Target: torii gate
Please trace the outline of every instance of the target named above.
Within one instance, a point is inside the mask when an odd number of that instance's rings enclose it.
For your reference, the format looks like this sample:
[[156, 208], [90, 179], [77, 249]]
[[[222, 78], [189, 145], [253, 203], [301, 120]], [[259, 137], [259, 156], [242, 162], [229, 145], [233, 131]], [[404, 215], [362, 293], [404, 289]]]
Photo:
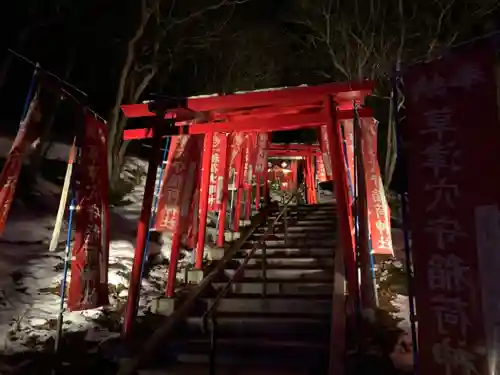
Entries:
[[[124, 328], [125, 333], [129, 332], [136, 315], [142, 264], [152, 206], [157, 168], [161, 161], [161, 139], [166, 136], [204, 134], [204, 141], [202, 163], [201, 184], [199, 192], [199, 226], [196, 249], [197, 258], [196, 267], [201, 269], [205, 242], [207, 215], [208, 189], [212, 152], [212, 139], [215, 132], [268, 132], [323, 127], [325, 131], [327, 153], [330, 159], [333, 177], [336, 182], [335, 192], [338, 209], [340, 241], [346, 263], [349, 297], [356, 299], [358, 294], [357, 275], [353, 237], [353, 224], [350, 197], [342, 136], [338, 122], [354, 118], [353, 103], [362, 104], [366, 96], [372, 92], [374, 84], [371, 80], [358, 83], [332, 83], [315, 86], [305, 86], [240, 93], [222, 96], [218, 95], [186, 98], [164, 98], [140, 104], [123, 105], [122, 110], [126, 118], [149, 118], [148, 127], [124, 130], [123, 140], [152, 138], [153, 144], [150, 156], [142, 209], [138, 227], [134, 260], [131, 276]], [[367, 108], [358, 108], [358, 116], [372, 118], [372, 111]], [[175, 273], [169, 271], [169, 282], [175, 281]]]
[[[273, 157], [299, 157], [304, 159], [304, 179], [306, 187], [306, 198], [308, 203], [313, 204], [318, 203], [315, 185], [316, 176], [315, 175], [315, 159], [322, 156], [319, 145], [295, 144], [272, 144], [269, 149], [268, 156]], [[296, 174], [297, 170], [293, 170], [294, 175], [293, 178], [297, 178]], [[292, 169], [296, 169], [296, 165]]]

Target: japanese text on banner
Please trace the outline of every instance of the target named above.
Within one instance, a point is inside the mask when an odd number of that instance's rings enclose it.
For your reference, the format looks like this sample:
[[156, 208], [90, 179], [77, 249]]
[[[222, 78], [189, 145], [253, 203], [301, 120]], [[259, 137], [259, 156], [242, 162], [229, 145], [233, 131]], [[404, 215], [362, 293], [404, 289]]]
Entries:
[[391, 230], [390, 213], [380, 172], [376, 148], [377, 140], [377, 125], [374, 119], [368, 118], [360, 119], [362, 143], [362, 149], [365, 171], [365, 175], [370, 234], [371, 234], [373, 254], [384, 254], [393, 255], [393, 251]]
[[72, 252], [71, 277], [68, 298], [68, 309], [72, 311], [96, 308], [108, 304], [108, 291], [107, 280], [109, 245], [109, 232], [107, 228], [109, 222], [108, 199], [108, 190], [107, 153], [105, 125], [88, 112], [85, 118], [85, 130], [79, 163], [75, 172], [79, 182], [77, 192], [77, 210], [75, 214], [75, 240]]
[[326, 173], [328, 179], [332, 179], [333, 178], [330, 154], [330, 149], [328, 137], [327, 127], [328, 126], [324, 125], [320, 127], [320, 141], [321, 139], [320, 146], [322, 152], [323, 160], [323, 161]]
[[[180, 219], [181, 209], [186, 201], [191, 201], [195, 183], [190, 183], [191, 179], [197, 177], [195, 172], [191, 171], [193, 163], [198, 166], [200, 161], [200, 137], [183, 135], [178, 137], [173, 137], [168, 159], [169, 161], [166, 166], [160, 194], [155, 228], [159, 231], [175, 231], [178, 225]], [[181, 223], [182, 228], [186, 227], [186, 223]]]
[[226, 136], [224, 134], [216, 133], [213, 136], [213, 144], [211, 161], [209, 185], [208, 208], [209, 211], [215, 211], [218, 209], [220, 202], [218, 202], [219, 190], [218, 192], [219, 184], [219, 179], [223, 171], [223, 166], [220, 165], [221, 157], [221, 138]]
[[[481, 300], [477, 280], [478, 264], [474, 238], [473, 211], [474, 203], [485, 198], [476, 191], [483, 189], [474, 177], [475, 171], [474, 159], [479, 160], [467, 134], [473, 121], [474, 108], [486, 102], [496, 105], [496, 93], [492, 53], [476, 50], [450, 56], [434, 62], [417, 66], [405, 79], [409, 101], [407, 106], [408, 136], [412, 157], [409, 163], [409, 194], [416, 279], [417, 314], [419, 318], [419, 331], [420, 365], [422, 373], [471, 374], [485, 374], [485, 339], [482, 321]], [[494, 113], [494, 121], [498, 121], [498, 114]]]

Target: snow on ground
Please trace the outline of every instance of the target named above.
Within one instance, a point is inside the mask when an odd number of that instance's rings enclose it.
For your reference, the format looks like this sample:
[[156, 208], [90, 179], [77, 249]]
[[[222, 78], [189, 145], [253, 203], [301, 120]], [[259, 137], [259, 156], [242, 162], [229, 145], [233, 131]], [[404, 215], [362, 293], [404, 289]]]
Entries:
[[[66, 235], [66, 228], [61, 231], [60, 248], [51, 254], [48, 250], [56, 215], [34, 215], [16, 206], [12, 211], [0, 242], [2, 256], [0, 262], [0, 349], [6, 354], [21, 351], [41, 348], [46, 340], [54, 335], [60, 302], [59, 291], [62, 277], [64, 242]], [[127, 295], [128, 277], [132, 266], [135, 241], [135, 230], [139, 216], [143, 192], [143, 184], [139, 184], [125, 199], [130, 203], [125, 206], [112, 208], [112, 240], [110, 245], [109, 274], [110, 289], [114, 292], [110, 295], [112, 309], [122, 308]], [[64, 313], [64, 331], [88, 331], [87, 340], [100, 340], [115, 334], [99, 328], [95, 321], [103, 316], [103, 308], [81, 312]], [[148, 278], [143, 281], [143, 291], [140, 305], [143, 309], [152, 297], [160, 294], [166, 274], [166, 266], [154, 266]], [[49, 159], [67, 160], [70, 146], [57, 144], [50, 150]], [[0, 138], [0, 155], [5, 155], [10, 148], [11, 142]], [[146, 164], [138, 160], [130, 160], [136, 164]], [[164, 248], [170, 243], [166, 241]]]

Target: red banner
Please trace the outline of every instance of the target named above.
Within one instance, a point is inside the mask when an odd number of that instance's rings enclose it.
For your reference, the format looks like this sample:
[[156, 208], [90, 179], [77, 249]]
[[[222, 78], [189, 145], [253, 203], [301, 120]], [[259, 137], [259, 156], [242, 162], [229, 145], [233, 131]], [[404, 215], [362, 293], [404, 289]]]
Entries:
[[75, 174], [78, 181], [76, 194], [77, 204], [75, 214], [75, 240], [72, 252], [71, 275], [68, 297], [68, 310], [74, 311], [97, 308], [108, 304], [108, 285], [109, 231], [108, 179], [107, 160], [107, 148], [105, 124], [87, 112], [84, 121], [85, 126], [78, 163], [76, 167]]
[[[354, 141], [353, 124], [353, 120], [346, 120], [341, 123], [343, 130], [344, 136], [344, 140], [346, 147], [346, 154], [347, 162], [349, 177], [351, 182], [351, 186], [355, 185], [354, 184], [355, 178], [354, 174], [355, 170], [354, 165]], [[351, 190], [351, 195], [353, 192]]]
[[231, 156], [230, 163], [229, 165], [233, 168], [241, 163], [239, 159], [242, 155], [245, 139], [244, 133], [240, 132], [237, 133], [232, 133], [230, 136], [231, 146], [232, 144], [231, 151]]
[[323, 159], [322, 157], [316, 157], [316, 171], [317, 177], [316, 175], [317, 180], [321, 183], [322, 182], [328, 181], [327, 174], [326, 176], [326, 171]]
[[267, 133], [259, 133], [257, 137], [257, 152], [255, 166], [255, 174], [264, 176], [268, 168], [267, 164], [268, 162], [268, 144], [269, 138]]
[[391, 232], [391, 225], [389, 209], [385, 193], [383, 182], [381, 177], [377, 154], [377, 124], [374, 119], [362, 118], [360, 120], [362, 146], [362, 150], [366, 189], [369, 225], [372, 244], [372, 250], [374, 254], [394, 255], [393, 250]]
[[192, 136], [184, 135], [172, 137], [172, 140], [159, 198], [158, 210], [155, 228], [158, 231], [169, 231], [174, 232], [178, 226], [178, 222], [182, 234], [188, 230], [189, 210], [195, 188], [201, 162], [202, 146], [203, 137], [199, 136]]
[[0, 216], [0, 234], [4, 233], [3, 232], [12, 203], [22, 165], [28, 146], [34, 142], [40, 135], [41, 131], [40, 123], [41, 119], [41, 110], [39, 102], [39, 94], [37, 93], [31, 102], [29, 109], [24, 120], [21, 122], [20, 127], [9, 153], [5, 164], [0, 175], [0, 186], [2, 186], [0, 193], [0, 205], [1, 209]]
[[213, 144], [211, 168], [209, 186], [208, 209], [210, 211], [218, 211], [221, 201], [223, 177], [225, 162], [224, 158], [222, 156], [226, 149], [227, 143], [227, 135], [220, 133], [215, 133], [213, 136]]
[[246, 137], [245, 157], [244, 164], [244, 182], [243, 182], [245, 186], [252, 186], [255, 164], [257, 153], [257, 134], [253, 133], [249, 133]]
[[[500, 130], [495, 69], [495, 51], [488, 46], [464, 47], [436, 61], [415, 65], [404, 78], [406, 89], [406, 108], [405, 139], [408, 144], [409, 203], [412, 238], [419, 337], [419, 372], [423, 374], [489, 374], [487, 360], [496, 351], [487, 346], [486, 332], [493, 335], [496, 327], [484, 326], [480, 280], [483, 272], [479, 269], [478, 256], [482, 256], [481, 238], [498, 237], [499, 229], [498, 217], [493, 216], [483, 221], [482, 213], [492, 208], [497, 212], [500, 201], [500, 179], [497, 170], [500, 163]], [[494, 300], [496, 318], [498, 323], [498, 292], [493, 296], [486, 296]], [[488, 276], [497, 283], [498, 265], [496, 262], [494, 272]], [[488, 221], [493, 221], [494, 231], [488, 233]], [[490, 258], [498, 248], [488, 250]]]
[[320, 148], [322, 153], [325, 170], [328, 180], [332, 180], [333, 178], [330, 154], [329, 153], [329, 143], [327, 129], [326, 125], [320, 127]]

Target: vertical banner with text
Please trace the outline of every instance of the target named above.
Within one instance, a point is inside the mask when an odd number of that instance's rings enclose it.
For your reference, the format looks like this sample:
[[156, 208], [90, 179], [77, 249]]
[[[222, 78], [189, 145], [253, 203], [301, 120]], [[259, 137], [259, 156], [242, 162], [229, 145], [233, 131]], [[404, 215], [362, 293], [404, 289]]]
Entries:
[[[482, 308], [481, 275], [478, 259], [481, 255], [480, 239], [483, 235], [477, 221], [485, 218], [477, 215], [484, 208], [492, 207], [498, 210], [500, 199], [500, 176], [496, 171], [500, 162], [500, 131], [495, 70], [495, 52], [487, 40], [479, 44], [463, 46], [438, 60], [413, 66], [404, 76], [406, 101], [405, 140], [408, 146], [409, 206], [415, 274], [415, 286], [419, 336], [419, 372], [423, 374], [445, 374], [450, 375], [475, 374], [484, 375], [494, 373], [488, 370], [488, 357], [491, 353], [491, 337], [488, 343], [487, 334], [495, 332], [495, 327], [485, 327]], [[489, 277], [497, 280], [498, 269]], [[486, 298], [500, 298], [498, 294]]]
[[392, 243], [391, 228], [390, 212], [380, 171], [377, 154], [377, 124], [375, 120], [371, 118], [361, 118], [360, 121], [362, 144], [362, 152], [365, 177], [369, 225], [372, 244], [372, 250], [374, 254], [394, 255]]
[[160, 193], [155, 229], [158, 231], [169, 231], [173, 232], [179, 227], [182, 235], [187, 232], [189, 224], [189, 213], [193, 196], [197, 183], [201, 161], [201, 155], [203, 136], [183, 135], [172, 138], [168, 161], [165, 170]]
[[343, 131], [345, 147], [345, 155], [346, 155], [350, 186], [351, 188], [351, 196], [353, 196], [355, 192], [353, 187], [356, 180], [355, 174], [354, 159], [354, 141], [353, 124], [353, 120], [345, 120], [341, 122]]
[[328, 180], [332, 180], [333, 178], [331, 162], [329, 151], [330, 150], [328, 136], [327, 127], [328, 126], [324, 125], [320, 127], [320, 148], [322, 153], [323, 161], [326, 173]]
[[267, 133], [259, 133], [257, 137], [257, 152], [255, 166], [255, 174], [260, 176], [264, 176], [267, 170], [268, 156], [268, 144], [269, 138]]
[[208, 209], [210, 211], [217, 211], [219, 208], [221, 198], [223, 177], [225, 162], [221, 157], [221, 153], [225, 152], [227, 141], [227, 135], [222, 133], [214, 133], [213, 138], [213, 144], [211, 168], [210, 175], [209, 186]]
[[245, 158], [244, 167], [244, 186], [250, 186], [252, 185], [256, 159], [257, 157], [257, 133], [251, 133], [247, 135], [246, 146]]
[[22, 167], [24, 157], [30, 144], [38, 138], [42, 131], [40, 126], [41, 116], [41, 111], [39, 97], [39, 93], [36, 93], [30, 104], [27, 114], [21, 123], [17, 134], [0, 175], [0, 234], [4, 233], [3, 232], [12, 203], [18, 180]]
[[71, 276], [68, 297], [68, 310], [74, 311], [97, 308], [108, 304], [108, 281], [107, 277], [109, 253], [109, 218], [107, 152], [106, 130], [105, 124], [90, 113], [85, 112], [84, 129], [79, 159], [75, 172], [77, 180], [75, 222], [75, 239], [72, 251]]
[[322, 182], [328, 181], [327, 174], [326, 176], [326, 171], [323, 159], [323, 158], [318, 156], [314, 159], [316, 159], [316, 171], [317, 177], [316, 175], [317, 180], [321, 183]]

